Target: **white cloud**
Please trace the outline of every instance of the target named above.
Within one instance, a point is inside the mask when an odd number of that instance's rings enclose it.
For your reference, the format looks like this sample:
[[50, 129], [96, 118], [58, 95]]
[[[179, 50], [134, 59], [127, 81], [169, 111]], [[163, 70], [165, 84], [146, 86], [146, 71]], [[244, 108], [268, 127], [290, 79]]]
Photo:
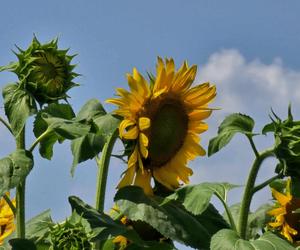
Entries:
[[291, 102], [295, 105], [300, 103], [300, 71], [295, 71], [284, 66], [280, 58], [275, 58], [272, 63], [266, 64], [257, 59], [248, 62], [243, 55], [238, 51], [234, 49], [224, 50], [215, 53], [210, 56], [207, 63], [201, 67], [198, 73], [197, 80], [201, 82], [206, 81], [214, 82], [217, 86], [218, 92], [217, 104], [227, 113], [234, 112], [256, 112], [267, 114], [271, 107], [280, 112], [287, 110], [288, 103]]
[[[270, 120], [268, 116], [272, 107], [277, 114], [284, 119], [287, 117], [287, 108], [290, 101], [292, 104], [294, 116], [299, 119], [300, 89], [300, 72], [289, 68], [285, 66], [280, 58], [276, 58], [269, 64], [264, 63], [259, 59], [249, 61], [237, 50], [231, 49], [217, 52], [211, 55], [206, 64], [199, 67], [199, 71], [196, 78], [196, 83], [210, 81], [216, 85], [218, 94], [215, 102], [210, 105], [214, 107], [220, 107], [221, 111], [216, 111], [208, 121], [210, 128], [208, 132], [202, 135], [203, 140], [202, 145], [207, 149], [208, 140], [217, 134], [217, 127], [228, 113], [239, 112], [247, 114], [254, 118], [256, 123], [255, 130], [259, 132], [264, 124], [268, 123]], [[237, 184], [244, 184], [254, 157], [253, 153], [245, 138], [241, 135], [237, 135], [229, 145], [215, 155], [210, 158], [199, 158], [191, 164], [194, 170], [194, 175], [191, 179], [193, 184], [205, 181], [225, 181]], [[268, 161], [263, 167], [260, 173], [258, 182], [264, 181], [274, 175], [275, 161]], [[259, 149], [261, 150], [273, 144], [273, 140], [272, 136], [264, 137], [262, 136], [254, 138]], [[263, 202], [267, 202], [270, 197], [270, 191], [266, 189], [264, 192], [260, 192], [255, 198], [254, 207], [256, 207]], [[230, 202], [238, 202], [241, 198], [241, 190], [233, 191], [233, 196]]]

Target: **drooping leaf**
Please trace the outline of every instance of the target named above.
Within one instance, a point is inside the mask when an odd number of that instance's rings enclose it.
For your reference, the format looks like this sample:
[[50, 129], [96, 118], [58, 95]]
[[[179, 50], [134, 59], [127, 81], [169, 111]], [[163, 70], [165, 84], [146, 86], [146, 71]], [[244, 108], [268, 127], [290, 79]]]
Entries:
[[72, 210], [74, 210], [84, 218], [88, 221], [93, 231], [94, 236], [94, 240], [105, 240], [112, 236], [122, 235], [129, 239], [133, 242], [143, 245], [143, 242], [137, 234], [136, 232], [131, 229], [126, 228], [125, 226], [120, 223], [115, 221], [107, 215], [98, 211], [87, 204], [85, 204], [80, 198], [73, 196], [69, 196], [69, 203], [71, 204]]
[[76, 120], [86, 120], [88, 121], [95, 118], [95, 117], [105, 115], [106, 113], [101, 103], [96, 99], [90, 99], [90, 100], [86, 102], [86, 103], [80, 110], [76, 117]]
[[203, 213], [207, 208], [209, 206], [212, 195], [216, 195], [225, 202], [227, 198], [227, 193], [232, 189], [240, 186], [232, 184], [226, 183], [211, 183], [205, 182], [207, 183], [203, 183], [196, 185], [189, 185], [184, 187], [177, 190], [172, 194], [164, 199], [164, 203], [170, 200], [176, 200], [183, 204], [184, 207], [190, 212], [196, 215]]
[[160, 242], [148, 242], [148, 246], [146, 247], [142, 247], [138, 245], [134, 244], [130, 244], [127, 248], [126, 246], [126, 250], [176, 250], [178, 249], [168, 243]]
[[[115, 197], [115, 201], [120, 209], [121, 213], [127, 216], [131, 221], [144, 221], [150, 225], [164, 236], [195, 248], [205, 249], [209, 249], [209, 243], [212, 235], [222, 228], [228, 228], [228, 226], [223, 219], [215, 209], [210, 208], [204, 211], [204, 215], [195, 216], [189, 212], [179, 203], [173, 200], [163, 203], [161, 198], [157, 197], [149, 198], [151, 197], [146, 196], [141, 188], [133, 186], [129, 186], [123, 188], [118, 191]], [[213, 226], [209, 220], [214, 217], [215, 226]]]
[[103, 147], [105, 142], [103, 136], [99, 134], [93, 133], [88, 133], [88, 134], [82, 137], [72, 140], [71, 147], [72, 152], [73, 156], [73, 161], [71, 170], [71, 174], [73, 175], [75, 170], [75, 168], [79, 163], [95, 157], [101, 151]]
[[72, 108], [69, 104], [60, 104], [54, 103], [49, 105], [38, 113], [35, 120], [34, 125], [34, 133], [37, 138], [44, 133], [47, 129], [52, 131], [40, 141], [40, 148], [39, 146], [40, 155], [45, 158], [51, 160], [53, 153], [53, 146], [57, 141], [61, 142], [65, 139], [72, 139], [80, 137], [88, 133], [90, 129], [90, 125], [77, 121], [75, 121], [75, 115]]
[[226, 117], [223, 121], [219, 127], [218, 131], [218, 135], [210, 140], [208, 148], [208, 156], [210, 156], [217, 152], [227, 145], [231, 140], [236, 133], [241, 133], [247, 135], [253, 135], [252, 131], [254, 126], [254, 120], [250, 117], [249, 116], [237, 113], [235, 113]]
[[4, 105], [6, 116], [7, 116], [13, 132], [15, 136], [18, 136], [21, 131], [24, 127], [25, 124], [28, 117], [36, 113], [37, 109], [36, 104], [32, 96], [24, 90], [20, 88], [18, 84], [10, 84], [5, 86], [3, 90]]
[[26, 238], [32, 240], [35, 244], [39, 243], [48, 236], [50, 229], [50, 227], [54, 225], [54, 224], [51, 218], [50, 209], [49, 209], [34, 217], [27, 222], [26, 223]]
[[255, 250], [290, 250], [295, 249], [289, 242], [277, 236], [270, 232], [267, 232], [259, 238], [255, 240], [248, 241], [240, 238], [235, 231], [227, 229], [221, 230], [212, 237], [210, 248], [212, 250]]
[[18, 149], [7, 157], [1, 159], [0, 162], [0, 196], [1, 196], [6, 192], [18, 186], [30, 172], [33, 166], [33, 159], [32, 154], [28, 151]]
[[113, 134], [118, 127], [119, 127], [120, 121], [117, 117], [111, 114], [108, 114], [94, 118], [94, 122], [98, 128], [99, 133], [100, 133], [106, 138]]
[[76, 166], [80, 163], [93, 158], [101, 152], [103, 147], [109, 136], [111, 136], [115, 131], [119, 125], [120, 120], [111, 114], [106, 114], [105, 110], [99, 101], [95, 99], [91, 99], [82, 107], [75, 120], [80, 122], [84, 122], [91, 125], [91, 128], [88, 134], [84, 135], [83, 136], [72, 141], [71, 146], [73, 157], [73, 161], [71, 169], [71, 174], [73, 175], [75, 171]]

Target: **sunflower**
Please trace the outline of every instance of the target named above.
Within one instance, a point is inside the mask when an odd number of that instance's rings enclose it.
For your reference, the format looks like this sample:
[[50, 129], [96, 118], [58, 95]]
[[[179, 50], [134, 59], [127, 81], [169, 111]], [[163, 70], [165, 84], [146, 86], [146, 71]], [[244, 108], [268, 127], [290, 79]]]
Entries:
[[208, 104], [213, 100], [216, 94], [215, 86], [205, 83], [191, 87], [196, 75], [197, 68], [194, 64], [190, 68], [186, 62], [176, 71], [173, 59], [166, 59], [165, 62], [160, 58], [158, 58], [156, 78], [150, 75], [150, 83], [134, 68], [132, 75], [128, 74], [127, 77], [130, 91], [120, 88], [116, 89], [118, 98], [109, 99], [106, 101], [120, 107], [114, 112], [123, 118], [119, 128], [119, 132], [120, 138], [128, 142], [131, 147], [131, 152], [128, 157], [128, 168], [118, 186], [120, 188], [131, 184], [141, 186], [146, 194], [153, 194], [151, 182], [152, 177], [158, 182], [167, 188], [173, 190], [179, 187], [181, 183], [188, 183], [192, 170], [187, 167], [188, 160], [192, 160], [197, 156], [201, 156], [205, 155], [205, 151], [199, 144], [200, 140], [199, 135], [208, 129], [208, 125], [202, 121], [210, 116], [212, 109], [208, 108]]
[[[9, 236], [14, 230], [15, 229], [14, 218], [14, 214], [10, 207], [7, 203], [4, 198], [1, 198], [0, 201], [0, 245], [2, 245], [5, 238]], [[13, 198], [12, 203], [15, 207], [16, 204], [15, 199], [14, 200]], [[9, 193], [5, 194], [9, 197]]]
[[292, 196], [290, 192], [291, 183], [291, 179], [287, 180], [286, 190], [285, 194], [281, 193], [274, 189], [272, 189], [272, 193], [274, 197], [277, 201], [276, 207], [268, 212], [269, 215], [274, 216], [274, 221], [269, 223], [269, 225], [271, 228], [279, 230], [282, 235], [291, 242], [294, 242], [295, 240], [299, 240], [300, 224], [300, 213], [295, 210], [300, 209], [300, 199]]

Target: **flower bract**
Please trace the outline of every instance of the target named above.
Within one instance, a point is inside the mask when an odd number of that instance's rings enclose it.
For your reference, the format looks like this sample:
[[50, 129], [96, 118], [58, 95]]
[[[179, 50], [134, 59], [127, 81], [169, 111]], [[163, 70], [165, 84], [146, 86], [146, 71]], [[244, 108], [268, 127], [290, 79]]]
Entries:
[[128, 74], [127, 77], [130, 91], [120, 88], [116, 89], [118, 97], [106, 101], [120, 107], [114, 112], [123, 118], [120, 124], [119, 129], [120, 138], [124, 140], [130, 147], [128, 158], [128, 168], [118, 186], [120, 188], [124, 186], [135, 184], [142, 187], [145, 193], [149, 194], [153, 193], [151, 182], [152, 177], [158, 182], [171, 191], [179, 187], [181, 183], [188, 183], [192, 171], [187, 165], [188, 161], [195, 159], [196, 156], [201, 156], [205, 155], [205, 151], [199, 144], [200, 140], [199, 135], [208, 129], [208, 125], [202, 121], [209, 117], [212, 111], [207, 105], [215, 98], [216, 90], [214, 86], [209, 83], [205, 83], [191, 87], [195, 78], [197, 69], [195, 65], [189, 67], [186, 61], [177, 71], [173, 59], [167, 59], [164, 61], [160, 58], [158, 58], [156, 77], [152, 76], [148, 82], [134, 67], [132, 75]]

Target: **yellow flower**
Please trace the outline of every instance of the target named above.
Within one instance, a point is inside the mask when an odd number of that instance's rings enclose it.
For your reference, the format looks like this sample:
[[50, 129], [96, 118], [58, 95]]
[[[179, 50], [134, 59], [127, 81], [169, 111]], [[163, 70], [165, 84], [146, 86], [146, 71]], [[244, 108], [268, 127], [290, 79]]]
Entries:
[[278, 203], [276, 207], [268, 212], [269, 215], [274, 216], [274, 221], [269, 223], [269, 227], [279, 230], [282, 235], [292, 243], [296, 238], [299, 238], [300, 224], [300, 213], [294, 211], [300, 208], [300, 199], [292, 196], [290, 192], [290, 187], [291, 179], [287, 179], [286, 194], [281, 193], [274, 189], [272, 189], [272, 193], [274, 197]]
[[207, 105], [213, 100], [216, 94], [215, 86], [206, 83], [191, 87], [196, 75], [197, 67], [194, 65], [190, 67], [185, 61], [180, 69], [176, 71], [173, 59], [163, 61], [160, 57], [158, 59], [156, 80], [151, 77], [150, 84], [134, 67], [132, 75], [128, 74], [127, 77], [130, 91], [120, 88], [116, 89], [118, 97], [106, 101], [116, 105], [120, 108], [114, 112], [124, 118], [120, 124], [119, 129], [120, 137], [133, 144], [133, 148], [128, 160], [128, 168], [122, 179], [118, 185], [118, 188], [132, 184], [137, 185], [143, 188], [146, 194], [152, 194], [151, 177], [166, 187], [171, 190], [178, 188], [181, 182], [188, 183], [192, 170], [187, 167], [188, 160], [193, 160], [197, 155], [204, 156], [206, 151], [199, 145], [200, 140], [199, 135], [208, 129], [208, 125], [202, 121], [209, 117], [212, 111]]
[[[3, 197], [0, 200], [0, 245], [2, 245], [5, 238], [7, 237], [14, 231], [15, 227], [14, 220], [14, 216], [13, 212]], [[16, 204], [15, 199], [14, 200], [13, 198], [12, 203], [15, 207]], [[7, 193], [6, 194], [9, 198], [9, 193]]]

